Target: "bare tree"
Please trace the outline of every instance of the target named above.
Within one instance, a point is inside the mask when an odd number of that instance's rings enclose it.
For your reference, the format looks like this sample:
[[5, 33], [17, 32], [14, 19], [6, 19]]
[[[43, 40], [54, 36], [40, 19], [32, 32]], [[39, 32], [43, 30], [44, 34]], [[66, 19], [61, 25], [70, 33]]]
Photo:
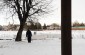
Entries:
[[[49, 5], [51, 0], [50, 1], [48, 0], [3, 0], [5, 5], [6, 5], [11, 8], [13, 8], [14, 13], [15, 13], [15, 11], [18, 16], [18, 18], [20, 22], [20, 27], [17, 34], [15, 41], [21, 41], [22, 32], [26, 21], [28, 20], [33, 21], [36, 17], [37, 16], [44, 15], [42, 14], [48, 13], [49, 8], [48, 10], [47, 8]], [[12, 15], [14, 15], [13, 13]]]

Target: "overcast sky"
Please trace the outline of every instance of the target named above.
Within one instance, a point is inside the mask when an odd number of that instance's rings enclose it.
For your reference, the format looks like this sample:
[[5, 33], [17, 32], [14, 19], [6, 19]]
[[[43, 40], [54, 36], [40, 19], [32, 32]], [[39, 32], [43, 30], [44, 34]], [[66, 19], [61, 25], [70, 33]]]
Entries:
[[[40, 18], [39, 21], [43, 26], [44, 23], [48, 24], [47, 25], [52, 23], [56, 23], [60, 24], [61, 22], [61, 0], [53, 0], [52, 5], [50, 6], [52, 6], [54, 10], [51, 14], [43, 16], [44, 17], [38, 17]], [[85, 13], [84, 15], [85, 11], [85, 0], [72, 0], [72, 22], [78, 21], [79, 22], [84, 22], [85, 24]], [[3, 14], [0, 14], [0, 24], [5, 25], [3, 24], [8, 24], [10, 22], [7, 20], [3, 18], [5, 17], [7, 17]], [[15, 23], [20, 23], [16, 21], [15, 21]], [[11, 23], [12, 23], [12, 22], [11, 21]]]
[[72, 0], [72, 21], [74, 22], [76, 20], [79, 22], [84, 22], [85, 24], [85, 0]]

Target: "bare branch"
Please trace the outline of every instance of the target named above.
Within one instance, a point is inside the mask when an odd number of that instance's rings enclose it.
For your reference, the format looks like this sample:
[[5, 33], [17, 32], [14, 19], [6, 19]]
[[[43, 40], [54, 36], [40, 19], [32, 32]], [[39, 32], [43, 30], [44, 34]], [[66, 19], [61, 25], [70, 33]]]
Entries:
[[16, 13], [15, 11], [12, 15], [6, 18], [7, 19], [14, 16]]

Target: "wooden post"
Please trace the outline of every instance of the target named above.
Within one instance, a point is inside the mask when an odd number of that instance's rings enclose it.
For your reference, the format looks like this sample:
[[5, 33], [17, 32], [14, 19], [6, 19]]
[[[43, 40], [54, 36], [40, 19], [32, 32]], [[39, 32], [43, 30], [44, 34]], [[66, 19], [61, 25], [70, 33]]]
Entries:
[[61, 0], [61, 55], [72, 55], [72, 47], [71, 34], [71, 0]]

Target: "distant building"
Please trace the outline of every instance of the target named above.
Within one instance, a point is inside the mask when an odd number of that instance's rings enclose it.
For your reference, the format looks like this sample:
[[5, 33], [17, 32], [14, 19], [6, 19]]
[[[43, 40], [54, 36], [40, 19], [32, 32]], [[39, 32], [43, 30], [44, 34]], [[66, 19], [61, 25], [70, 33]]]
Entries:
[[77, 27], [72, 27], [72, 30], [85, 30], [85, 26], [75, 26]]
[[9, 31], [18, 30], [19, 29], [19, 25], [17, 24], [9, 24], [4, 26], [3, 27], [4, 32], [5, 31]]
[[48, 25], [47, 28], [49, 30], [59, 30], [60, 28], [60, 26], [58, 26]]

